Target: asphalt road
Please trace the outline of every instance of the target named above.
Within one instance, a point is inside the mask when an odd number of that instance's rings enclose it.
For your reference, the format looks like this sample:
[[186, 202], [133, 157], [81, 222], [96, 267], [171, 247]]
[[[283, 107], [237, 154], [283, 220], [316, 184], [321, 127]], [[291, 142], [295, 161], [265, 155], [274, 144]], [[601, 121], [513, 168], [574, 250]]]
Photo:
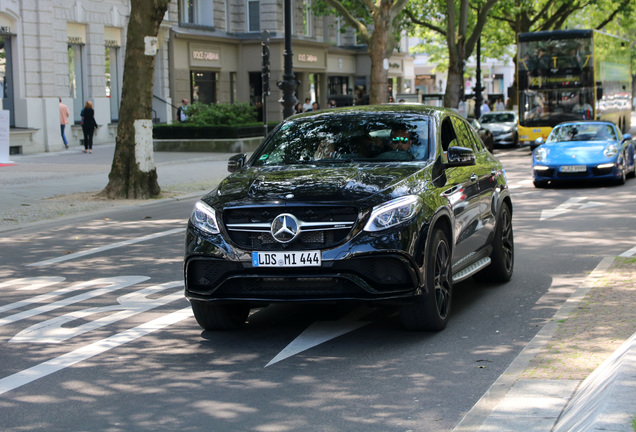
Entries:
[[456, 286], [454, 312], [447, 329], [439, 333], [419, 333], [402, 331], [394, 311], [355, 305], [336, 306], [274, 306], [253, 312], [245, 330], [230, 332], [204, 332], [198, 327], [182, 294], [182, 263], [185, 222], [196, 199], [116, 209], [3, 233], [0, 266], [0, 424], [1, 430], [92, 431], [197, 430], [226, 431], [451, 431], [605, 255], [618, 255], [636, 246], [634, 227], [636, 180], [630, 179], [626, 185], [535, 189], [531, 183], [529, 151], [499, 151], [513, 193], [516, 264], [513, 279], [504, 285], [481, 285], [469, 280]]

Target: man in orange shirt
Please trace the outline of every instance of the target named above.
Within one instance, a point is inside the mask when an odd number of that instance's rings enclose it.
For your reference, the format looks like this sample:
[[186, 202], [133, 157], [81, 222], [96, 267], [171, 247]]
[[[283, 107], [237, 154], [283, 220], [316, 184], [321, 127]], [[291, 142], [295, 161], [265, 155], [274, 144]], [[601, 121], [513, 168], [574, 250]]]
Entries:
[[61, 98], [58, 98], [59, 102], [60, 119], [61, 129], [61, 135], [66, 149], [69, 148], [67, 139], [65, 136], [65, 126], [69, 123], [68, 119], [70, 115], [68, 107], [62, 103]]

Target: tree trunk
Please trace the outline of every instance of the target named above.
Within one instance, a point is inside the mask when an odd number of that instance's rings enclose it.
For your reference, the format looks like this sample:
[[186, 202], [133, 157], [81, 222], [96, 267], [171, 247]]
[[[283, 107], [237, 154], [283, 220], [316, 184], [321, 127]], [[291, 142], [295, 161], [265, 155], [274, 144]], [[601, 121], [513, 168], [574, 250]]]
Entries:
[[369, 102], [371, 105], [384, 103], [388, 102], [388, 70], [384, 68], [387, 36], [387, 30], [383, 27], [376, 27], [371, 38], [371, 42], [369, 45], [369, 54], [371, 61], [371, 73], [370, 77], [371, 81], [370, 85], [369, 94], [370, 98]]
[[156, 39], [161, 22], [171, 0], [131, 0], [130, 20], [128, 25], [122, 93], [115, 151], [108, 184], [101, 194], [111, 199], [144, 199], [157, 196], [161, 191], [157, 179], [157, 174], [154, 162], [152, 142], [152, 107], [156, 44]]
[[449, 67], [447, 75], [447, 84], [444, 99], [444, 107], [453, 108], [458, 108], [461, 99], [463, 95], [463, 91], [464, 87], [463, 83], [464, 77], [464, 70], [462, 66], [462, 60], [452, 56], [449, 62]]

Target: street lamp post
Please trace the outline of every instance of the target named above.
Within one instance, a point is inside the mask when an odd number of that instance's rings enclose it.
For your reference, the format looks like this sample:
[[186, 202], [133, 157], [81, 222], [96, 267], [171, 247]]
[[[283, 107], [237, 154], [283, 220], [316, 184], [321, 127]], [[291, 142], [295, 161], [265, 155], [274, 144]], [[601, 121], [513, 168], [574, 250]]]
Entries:
[[476, 119], [479, 119], [481, 114], [481, 107], [483, 99], [482, 94], [483, 89], [481, 82], [481, 42], [480, 44], [481, 38], [480, 36], [477, 41], [476, 54], [476, 75], [475, 98], [475, 102], [474, 115]]
[[298, 101], [295, 94], [296, 89], [300, 83], [295, 78], [293, 71], [293, 58], [291, 37], [292, 21], [292, 15], [291, 0], [285, 0], [284, 5], [285, 37], [284, 68], [283, 80], [276, 83], [279, 89], [283, 91], [283, 96], [281, 102], [283, 106], [283, 117], [286, 118], [295, 113], [295, 107]]

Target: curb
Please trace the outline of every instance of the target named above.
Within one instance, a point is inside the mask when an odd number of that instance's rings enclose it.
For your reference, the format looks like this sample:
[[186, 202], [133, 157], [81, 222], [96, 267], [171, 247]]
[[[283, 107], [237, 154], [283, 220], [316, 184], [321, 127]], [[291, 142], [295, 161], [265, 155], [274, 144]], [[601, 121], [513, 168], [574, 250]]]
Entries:
[[[529, 365], [531, 361], [549, 341], [554, 334], [559, 324], [559, 321], [567, 318], [598, 280], [603, 277], [615, 260], [615, 257], [605, 257], [579, 287], [574, 292], [549, 321], [520, 353], [499, 378], [493, 384], [453, 430], [455, 432], [471, 432], [479, 430], [489, 417], [494, 417], [495, 408], [510, 394], [513, 387], [517, 384], [522, 373]], [[509, 426], [503, 430], [518, 431], [521, 421], [519, 416], [509, 415], [503, 421]], [[551, 427], [558, 421], [561, 411], [556, 413], [552, 412], [550, 416]], [[568, 388], [564, 391], [569, 392], [568, 396], [572, 395], [572, 380], [563, 380]], [[547, 412], [540, 415], [545, 421]], [[498, 424], [502, 423], [500, 414]], [[527, 393], [528, 397], [536, 396]]]

